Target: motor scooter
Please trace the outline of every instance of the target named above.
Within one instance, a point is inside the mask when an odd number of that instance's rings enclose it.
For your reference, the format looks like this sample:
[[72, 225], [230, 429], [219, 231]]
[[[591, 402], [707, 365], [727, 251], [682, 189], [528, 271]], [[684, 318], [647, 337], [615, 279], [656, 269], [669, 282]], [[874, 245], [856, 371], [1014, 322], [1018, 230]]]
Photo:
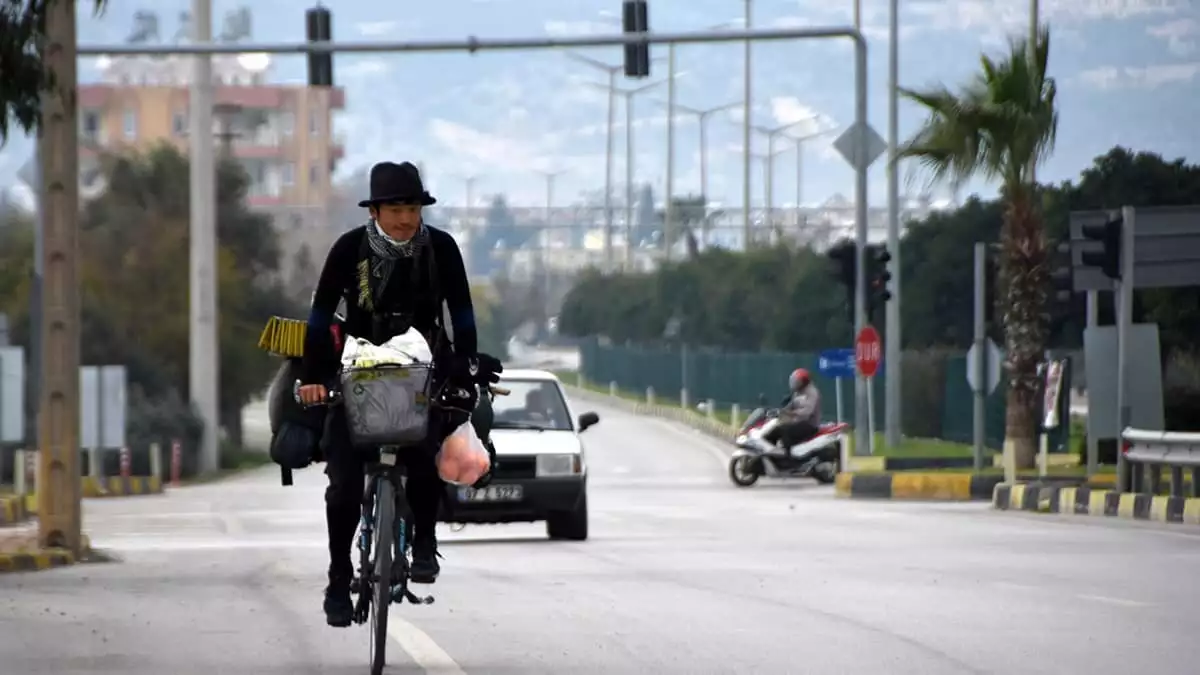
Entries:
[[753, 486], [761, 476], [780, 478], [813, 478], [823, 485], [835, 481], [841, 461], [843, 445], [846, 441], [849, 427], [848, 423], [826, 423], [821, 425], [816, 436], [786, 449], [767, 441], [762, 438], [778, 425], [780, 409], [760, 407], [750, 413], [735, 437], [736, 448], [729, 462], [729, 475], [732, 482], [739, 487]]

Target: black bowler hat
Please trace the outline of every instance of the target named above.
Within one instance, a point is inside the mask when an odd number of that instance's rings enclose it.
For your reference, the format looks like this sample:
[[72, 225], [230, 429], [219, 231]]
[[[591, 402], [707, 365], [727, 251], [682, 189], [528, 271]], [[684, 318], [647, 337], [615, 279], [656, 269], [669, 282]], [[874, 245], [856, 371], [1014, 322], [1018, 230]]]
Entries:
[[418, 204], [425, 206], [435, 204], [436, 200], [424, 189], [419, 170], [410, 161], [398, 164], [391, 162], [379, 162], [372, 167], [369, 178], [369, 198], [359, 202], [359, 206], [364, 208], [388, 203], [399, 204]]

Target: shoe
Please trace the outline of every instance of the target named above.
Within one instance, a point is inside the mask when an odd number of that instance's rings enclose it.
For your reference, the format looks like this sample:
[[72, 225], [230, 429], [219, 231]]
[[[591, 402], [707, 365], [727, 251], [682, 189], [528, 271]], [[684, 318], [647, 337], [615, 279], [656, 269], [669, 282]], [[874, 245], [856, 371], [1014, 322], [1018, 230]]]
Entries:
[[412, 544], [412, 563], [410, 573], [411, 582], [422, 584], [431, 584], [435, 582], [440, 572], [436, 540], [431, 538], [417, 538]]
[[326, 588], [323, 606], [328, 625], [335, 627], [347, 627], [351, 625], [354, 611], [348, 584], [331, 584]]

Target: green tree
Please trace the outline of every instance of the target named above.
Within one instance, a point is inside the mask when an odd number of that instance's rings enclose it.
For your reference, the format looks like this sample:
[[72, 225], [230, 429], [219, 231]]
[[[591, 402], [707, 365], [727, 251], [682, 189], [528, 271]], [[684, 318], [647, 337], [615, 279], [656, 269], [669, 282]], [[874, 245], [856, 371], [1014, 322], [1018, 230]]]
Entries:
[[905, 89], [903, 95], [923, 107], [929, 115], [922, 128], [902, 147], [899, 158], [915, 158], [932, 171], [935, 180], [946, 179], [959, 184], [978, 174], [1000, 181], [1005, 210], [1001, 239], [1001, 301], [1009, 381], [1004, 448], [1019, 469], [1032, 468], [1036, 451], [1037, 369], [1046, 341], [1047, 250], [1042, 220], [1036, 207], [1036, 188], [1031, 170], [1052, 150], [1057, 131], [1056, 83], [1046, 75], [1050, 43], [1048, 29], [1040, 29], [1031, 54], [1027, 40], [1013, 40], [1009, 52], [999, 59], [981, 57], [982, 72], [958, 94], [943, 86], [921, 91]]
[[[150, 396], [187, 391], [188, 363], [189, 300], [188, 249], [188, 158], [165, 143], [147, 152], [106, 158], [107, 192], [86, 206], [81, 223], [81, 274], [85, 320], [90, 311], [104, 318], [85, 339], [84, 361], [128, 363], [151, 359], [145, 371], [130, 374]], [[240, 410], [265, 388], [276, 363], [257, 347], [257, 337], [271, 314], [291, 315], [302, 308], [289, 301], [277, 280], [279, 245], [268, 217], [247, 210], [244, 199], [248, 177], [237, 163], [221, 162], [218, 173], [218, 285], [222, 423], [232, 439], [240, 441]]]
[[[0, 146], [5, 145], [13, 123], [27, 134], [37, 129], [40, 118], [40, 93], [54, 85], [54, 74], [47, 71], [42, 58], [42, 38], [45, 32], [46, 9], [52, 2], [65, 2], [69, 0], [0, 0], [0, 74], [0, 105], [4, 106], [0, 119]], [[100, 14], [108, 0], [93, 0], [95, 13]]]

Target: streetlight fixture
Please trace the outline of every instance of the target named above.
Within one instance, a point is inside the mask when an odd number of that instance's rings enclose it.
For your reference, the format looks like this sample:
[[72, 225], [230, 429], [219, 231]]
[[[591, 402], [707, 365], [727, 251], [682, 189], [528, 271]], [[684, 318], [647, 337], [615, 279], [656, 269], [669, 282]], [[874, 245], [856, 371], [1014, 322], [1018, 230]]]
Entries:
[[766, 225], [770, 228], [774, 224], [773, 215], [773, 168], [774, 164], [773, 157], [778, 154], [775, 150], [775, 140], [777, 136], [801, 124], [812, 121], [816, 117], [811, 117], [784, 124], [771, 128], [754, 125], [754, 129], [766, 135], [768, 143], [767, 154], [767, 161], [764, 173], [766, 205], [765, 218]]
[[[619, 89], [614, 87], [608, 90], [612, 96], [619, 95], [625, 98], [626, 134], [626, 160], [625, 164], [626, 174], [625, 224], [626, 238], [625, 265], [627, 269], [632, 269], [633, 259], [632, 225], [633, 215], [633, 168], [634, 164], [633, 145], [633, 97], [662, 84], [668, 80], [661, 80], [630, 89]], [[605, 88], [605, 86], [595, 83], [587, 83], [597, 88]]]

